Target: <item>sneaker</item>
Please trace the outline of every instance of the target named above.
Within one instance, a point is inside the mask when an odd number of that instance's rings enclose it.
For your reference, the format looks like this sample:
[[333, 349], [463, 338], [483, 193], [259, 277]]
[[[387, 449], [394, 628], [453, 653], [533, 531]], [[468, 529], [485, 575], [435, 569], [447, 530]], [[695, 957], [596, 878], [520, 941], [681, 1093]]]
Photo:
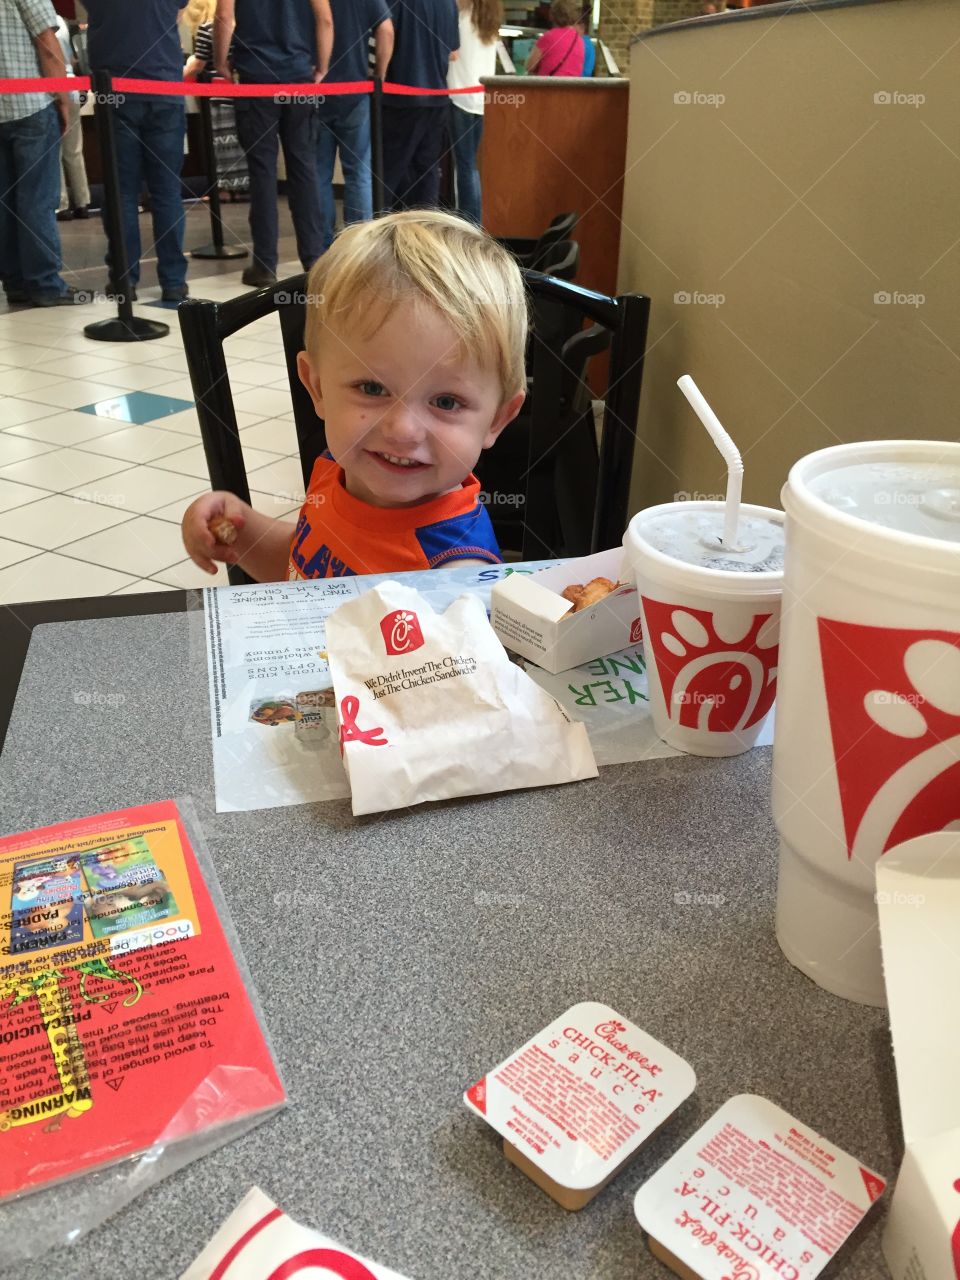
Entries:
[[73, 218], [84, 220], [90, 218], [90, 206], [88, 205], [76, 207], [73, 211]]
[[6, 300], [9, 305], [20, 305], [29, 304], [30, 301], [29, 296], [25, 290], [9, 289], [5, 291]]
[[[106, 297], [111, 300], [116, 300], [118, 296], [118, 286], [112, 281], [108, 281], [104, 291]], [[130, 287], [130, 298], [131, 302], [137, 301], [137, 292], [136, 287]]]
[[58, 222], [71, 220], [76, 216], [74, 210], [67, 208], [62, 210], [57, 210], [55, 215]]
[[242, 283], [258, 288], [269, 287], [277, 283], [277, 277], [275, 273], [261, 266], [253, 265], [244, 269], [242, 276]]
[[85, 290], [79, 290], [69, 286], [64, 294], [52, 295], [32, 295], [28, 299], [31, 305], [42, 307], [55, 307], [71, 305], [80, 305], [93, 302], [93, 294]]
[[167, 302], [181, 302], [189, 297], [189, 289], [187, 285], [173, 287], [162, 287], [162, 301]]

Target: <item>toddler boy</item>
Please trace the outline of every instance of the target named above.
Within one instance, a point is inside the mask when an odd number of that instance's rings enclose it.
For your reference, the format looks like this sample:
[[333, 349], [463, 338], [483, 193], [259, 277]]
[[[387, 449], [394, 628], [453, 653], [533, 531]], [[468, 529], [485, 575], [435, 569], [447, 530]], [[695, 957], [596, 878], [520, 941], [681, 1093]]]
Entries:
[[[305, 349], [299, 356], [299, 373], [326, 428], [327, 453], [316, 461], [297, 525], [259, 513], [227, 491], [213, 491], [190, 504], [182, 520], [183, 543], [195, 564], [214, 574], [217, 562], [238, 563], [256, 581], [331, 577], [497, 562], [502, 558], [472, 470], [482, 449], [489, 448], [518, 412], [525, 396], [524, 353], [528, 318], [522, 276], [513, 258], [483, 231], [460, 218], [434, 210], [414, 210], [349, 226], [309, 272]], [[224, 518], [237, 532], [231, 544], [219, 541], [210, 527], [222, 532]]]

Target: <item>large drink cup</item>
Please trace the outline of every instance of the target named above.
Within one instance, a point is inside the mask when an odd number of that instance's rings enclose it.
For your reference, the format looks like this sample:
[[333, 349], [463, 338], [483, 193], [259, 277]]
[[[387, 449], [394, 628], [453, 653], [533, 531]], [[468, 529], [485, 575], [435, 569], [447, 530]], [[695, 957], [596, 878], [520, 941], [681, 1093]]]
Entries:
[[699, 501], [664, 504], [643, 510], [632, 519], [624, 537], [627, 559], [638, 586], [651, 708], [656, 733], [672, 747], [697, 755], [727, 756], [741, 753], [753, 747], [776, 693], [778, 631], [783, 572], [783, 512], [747, 504], [741, 506], [736, 549], [724, 548], [719, 538], [723, 531], [724, 503]]
[[960, 443], [894, 441], [844, 445], [808, 455], [792, 467], [782, 497], [787, 516], [787, 544], [774, 758], [773, 811], [780, 838], [777, 937], [787, 958], [826, 989], [845, 998], [876, 1005], [885, 1004], [874, 888], [876, 860], [891, 847], [918, 835], [960, 826]]

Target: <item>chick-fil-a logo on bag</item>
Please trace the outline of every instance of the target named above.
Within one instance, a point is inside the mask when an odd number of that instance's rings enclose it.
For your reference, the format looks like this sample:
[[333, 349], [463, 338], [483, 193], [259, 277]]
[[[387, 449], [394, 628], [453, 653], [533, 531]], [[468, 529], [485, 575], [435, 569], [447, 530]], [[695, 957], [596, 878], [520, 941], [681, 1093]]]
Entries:
[[669, 717], [681, 726], [719, 732], [729, 732], [755, 726], [769, 711], [775, 699], [778, 650], [778, 619], [769, 613], [747, 615], [733, 636], [727, 626], [718, 626], [711, 611], [673, 605], [643, 597], [643, 605], [647, 623], [645, 643], [653, 653]]
[[823, 677], [848, 856], [873, 863], [878, 855], [904, 840], [944, 829], [960, 829], [960, 633], [877, 627], [820, 618], [818, 624]]
[[424, 640], [417, 615], [410, 610], [398, 610], [384, 616], [379, 623], [388, 655], [402, 655], [414, 651], [423, 646]]
[[642, 626], [642, 621], [641, 617], [637, 617], [631, 624], [630, 629], [630, 635], [629, 639], [631, 644], [640, 643], [643, 637]]
[[357, 722], [360, 706], [359, 699], [353, 695], [347, 695], [341, 700], [340, 709], [341, 724], [339, 736], [341, 756], [345, 743], [355, 741], [374, 746], [388, 745], [388, 741], [383, 735], [383, 728], [378, 726], [367, 729], [361, 728]]

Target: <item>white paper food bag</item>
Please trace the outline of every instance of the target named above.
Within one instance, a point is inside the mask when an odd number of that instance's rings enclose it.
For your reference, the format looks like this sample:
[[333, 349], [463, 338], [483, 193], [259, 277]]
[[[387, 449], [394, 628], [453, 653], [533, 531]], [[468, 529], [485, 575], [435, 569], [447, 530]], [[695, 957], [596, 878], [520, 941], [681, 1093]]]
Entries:
[[568, 782], [597, 776], [597, 768], [584, 724], [570, 721], [558, 704], [510, 660], [491, 627], [479, 597], [464, 594], [439, 615], [417, 591], [394, 582], [387, 582], [344, 604], [326, 620], [327, 646], [340, 723], [341, 746], [351, 788], [355, 816], [446, 798]]
[[400, 1274], [365, 1258], [318, 1232], [300, 1225], [285, 1214], [259, 1188], [253, 1187], [180, 1280], [271, 1280], [276, 1276], [289, 1277], [307, 1275], [326, 1278], [342, 1277], [346, 1280], [405, 1280]]

